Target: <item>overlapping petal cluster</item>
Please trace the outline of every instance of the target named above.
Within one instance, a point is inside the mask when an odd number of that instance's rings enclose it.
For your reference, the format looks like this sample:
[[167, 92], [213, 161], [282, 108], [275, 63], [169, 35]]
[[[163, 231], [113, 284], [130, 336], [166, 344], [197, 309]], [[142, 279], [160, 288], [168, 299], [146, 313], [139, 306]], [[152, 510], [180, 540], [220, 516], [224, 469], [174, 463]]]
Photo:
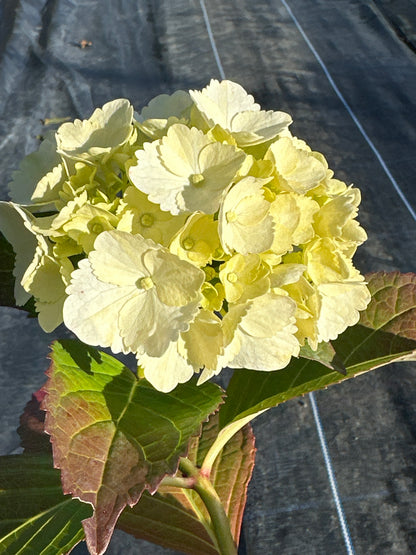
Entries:
[[284, 368], [306, 342], [314, 350], [320, 342], [333, 339], [356, 322], [371, 298], [362, 276], [352, 263], [352, 256], [367, 236], [356, 220], [360, 197], [359, 190], [334, 178], [324, 157], [289, 132], [290, 116], [284, 112], [264, 111], [244, 89], [234, 82], [213, 80], [205, 89], [159, 96], [134, 117], [129, 101], [122, 99], [108, 103], [86, 120], [63, 124], [54, 135], [46, 137], [38, 152], [25, 158], [11, 185], [12, 203], [0, 203], [1, 229], [16, 251], [16, 301], [23, 305], [33, 295], [41, 326], [49, 332], [62, 321], [85, 343], [110, 347], [114, 352], [135, 353], [145, 377], [160, 391], [169, 391], [199, 371], [201, 383], [225, 367], [273, 370]]

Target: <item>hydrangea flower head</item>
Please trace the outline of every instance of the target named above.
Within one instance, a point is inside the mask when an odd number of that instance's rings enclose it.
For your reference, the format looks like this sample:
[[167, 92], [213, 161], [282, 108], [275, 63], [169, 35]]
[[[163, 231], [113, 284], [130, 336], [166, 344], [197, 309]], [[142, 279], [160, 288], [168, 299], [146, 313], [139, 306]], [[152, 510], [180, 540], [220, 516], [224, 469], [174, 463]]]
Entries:
[[324, 157], [288, 131], [292, 118], [282, 111], [264, 111], [242, 87], [234, 82], [213, 80], [202, 90], [159, 95], [136, 115], [127, 99], [115, 100], [96, 110], [89, 119], [63, 124], [54, 135], [48, 135], [37, 152], [28, 156], [14, 175], [11, 189], [12, 203], [0, 203], [0, 229], [16, 251], [16, 301], [22, 305], [33, 295], [41, 326], [49, 332], [62, 321], [84, 342], [111, 348], [114, 352], [135, 353], [143, 374], [159, 391], [170, 391], [200, 372], [200, 384], [226, 367], [271, 371], [284, 368], [306, 342], [314, 350], [321, 341], [330, 341], [356, 322], [371, 298], [363, 278], [351, 259], [366, 235], [356, 220], [360, 198], [359, 190], [335, 178]]

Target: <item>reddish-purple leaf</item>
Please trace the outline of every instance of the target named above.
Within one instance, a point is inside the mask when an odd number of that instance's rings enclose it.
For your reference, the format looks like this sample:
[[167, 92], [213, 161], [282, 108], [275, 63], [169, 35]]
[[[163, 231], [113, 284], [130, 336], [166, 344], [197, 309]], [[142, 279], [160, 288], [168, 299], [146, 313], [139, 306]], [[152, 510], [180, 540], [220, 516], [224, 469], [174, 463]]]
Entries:
[[145, 489], [154, 492], [165, 475], [175, 474], [180, 456], [186, 454], [190, 437], [199, 434], [201, 425], [217, 408], [223, 396], [219, 387], [209, 383], [199, 386], [193, 381], [179, 386], [169, 394], [158, 392], [144, 380], [139, 379], [121, 363], [112, 357], [75, 341], [63, 341], [54, 343], [44, 406], [46, 412], [45, 429], [51, 436], [55, 466], [60, 468], [64, 493], [69, 493], [94, 507], [94, 515], [83, 523], [88, 546], [92, 554], [104, 554], [119, 515], [126, 505], [134, 506]]
[[[204, 525], [204, 521], [209, 524], [209, 516], [196, 491], [169, 486], [162, 484], [154, 496], [144, 495], [133, 508], [127, 508], [120, 517], [117, 527], [140, 538], [193, 555], [214, 555], [218, 553], [214, 539], [210, 536], [209, 527]], [[236, 433], [225, 446], [215, 461], [210, 477], [228, 515], [234, 540], [238, 544], [248, 485], [253, 469], [255, 452], [252, 428], [248, 425]], [[192, 439], [188, 456], [196, 465], [201, 465], [205, 455], [219, 432], [218, 418], [215, 414], [204, 427], [201, 437]]]
[[403, 274], [398, 272], [380, 272], [367, 275], [368, 286], [372, 295], [372, 299], [369, 306], [361, 315], [360, 323], [365, 326], [374, 329], [383, 329], [383, 331], [411, 339], [416, 340], [416, 274], [410, 273]]

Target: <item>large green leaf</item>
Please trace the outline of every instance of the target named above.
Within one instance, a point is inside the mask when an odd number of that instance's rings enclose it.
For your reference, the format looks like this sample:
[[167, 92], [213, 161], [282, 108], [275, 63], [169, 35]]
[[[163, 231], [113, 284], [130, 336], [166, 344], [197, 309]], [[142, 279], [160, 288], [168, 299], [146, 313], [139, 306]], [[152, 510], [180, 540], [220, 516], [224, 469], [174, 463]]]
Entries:
[[367, 275], [368, 284], [372, 297], [370, 304], [362, 314], [359, 324], [348, 329], [332, 343], [338, 356], [343, 362], [346, 368], [345, 376], [315, 361], [302, 359], [293, 359], [285, 369], [273, 372], [262, 372], [247, 370], [236, 370], [227, 389], [227, 401], [220, 411], [220, 422], [222, 428], [241, 421], [253, 417], [260, 412], [297, 396], [331, 385], [389, 363], [403, 361], [416, 360], [416, 274], [387, 273], [382, 272]]
[[175, 474], [180, 456], [186, 454], [190, 438], [200, 433], [201, 425], [217, 408], [222, 399], [222, 390], [211, 382], [198, 387], [194, 381], [180, 385], [170, 394], [158, 392], [145, 379], [139, 379], [124, 365], [112, 357], [75, 341], [63, 341], [54, 343], [44, 406], [46, 412], [45, 429], [51, 435], [55, 465], [60, 468], [64, 492], [69, 493], [94, 506], [94, 515], [83, 523], [89, 551], [95, 555], [105, 551], [119, 515], [126, 505], [135, 506], [145, 488], [154, 493], [164, 475]]
[[[196, 491], [162, 485], [154, 496], [145, 494], [133, 508], [125, 508], [116, 526], [137, 537], [194, 555], [214, 555], [218, 554], [215, 542], [210, 534], [209, 516]], [[246, 500], [246, 492], [254, 464], [254, 437], [250, 426], [246, 426], [231, 438], [215, 460], [210, 476], [211, 481], [219, 496], [227, 513], [235, 542], [238, 544], [242, 518]], [[218, 416], [214, 415], [204, 427], [201, 437], [193, 439], [188, 456], [191, 461], [200, 466], [209, 448], [217, 437], [219, 431]]]
[[0, 553], [32, 555], [60, 555], [69, 551], [84, 537], [81, 521], [91, 516], [92, 510], [90, 506], [63, 494], [58, 471], [54, 469], [51, 455], [15, 455], [0, 457]]

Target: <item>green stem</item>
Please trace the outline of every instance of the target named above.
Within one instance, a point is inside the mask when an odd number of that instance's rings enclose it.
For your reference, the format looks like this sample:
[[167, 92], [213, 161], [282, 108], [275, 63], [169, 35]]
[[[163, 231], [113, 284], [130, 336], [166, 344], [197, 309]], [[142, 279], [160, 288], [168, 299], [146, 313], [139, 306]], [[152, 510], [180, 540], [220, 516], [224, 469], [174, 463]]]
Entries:
[[173, 476], [174, 477], [166, 476], [162, 479], [161, 486], [175, 487], [185, 489], [193, 489], [195, 484], [195, 480], [193, 477], [185, 478]]
[[196, 468], [190, 460], [185, 458], [181, 458], [179, 466], [180, 470], [186, 475], [195, 479], [195, 483], [193, 489], [198, 493], [205, 505], [211, 519], [212, 527], [217, 543], [218, 548], [220, 555], [237, 555], [237, 550], [231, 532], [229, 520], [222, 504], [216, 492], [209, 479]]

